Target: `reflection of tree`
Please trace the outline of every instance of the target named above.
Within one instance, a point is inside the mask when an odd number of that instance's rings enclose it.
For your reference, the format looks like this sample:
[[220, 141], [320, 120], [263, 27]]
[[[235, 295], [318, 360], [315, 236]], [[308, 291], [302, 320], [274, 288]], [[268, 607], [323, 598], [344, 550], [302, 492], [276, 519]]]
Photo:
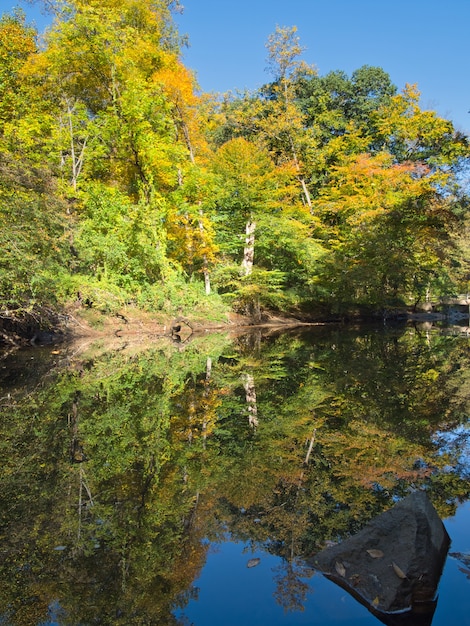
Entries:
[[[207, 547], [200, 541], [202, 529], [194, 523], [198, 490], [205, 485], [197, 477], [199, 459], [194, 463], [195, 443], [178, 437], [178, 419], [172, 423], [171, 416], [187, 385], [190, 392], [193, 377], [186, 374], [206, 370], [199, 393], [205, 430], [210, 434], [216, 398], [207, 385], [207, 357], [194, 348], [181, 353], [104, 357], [85, 364], [78, 376], [72, 370], [52, 381], [41, 393], [8, 410], [8, 419], [1, 422], [3, 448], [7, 461], [0, 482], [3, 497], [0, 501], [1, 551], [9, 555], [0, 566], [2, 579], [15, 581], [9, 586], [4, 585], [0, 597], [0, 611], [14, 625], [39, 623], [46, 619], [50, 600], [57, 597], [66, 623], [93, 623], [98, 617], [103, 624], [177, 623], [172, 616], [173, 603], [185, 603], [192, 595], [191, 584], [202, 564]], [[86, 452], [86, 459], [76, 457], [78, 442]], [[14, 574], [18, 568], [25, 573], [21, 577]], [[191, 480], [183, 481], [185, 471]], [[187, 411], [186, 420], [194, 419]]]
[[[284, 336], [267, 341], [256, 352], [256, 368], [250, 363], [257, 380], [257, 408], [263, 416], [247, 456], [247, 442], [228, 413], [224, 421], [223, 439], [232, 452], [225, 467], [223, 519], [240, 538], [254, 536], [269, 549], [287, 558], [317, 549], [327, 539], [335, 539], [356, 531], [369, 519], [406, 493], [410, 486], [428, 485], [442, 514], [452, 514], [452, 501], [468, 492], [464, 478], [447, 470], [453, 463], [449, 455], [440, 455], [432, 435], [439, 423], [454, 424], [459, 415], [449, 413], [449, 397], [455, 397], [455, 382], [467, 359], [459, 343], [435, 334], [430, 340], [415, 333], [366, 333], [334, 331], [325, 336], [320, 331], [312, 342]], [[243, 359], [254, 359], [246, 349], [233, 365], [234, 374], [243, 367]], [[226, 427], [231, 429], [232, 439], [227, 443]], [[219, 413], [224, 415], [225, 402]], [[296, 535], [293, 549], [293, 527]]]
[[[457, 447], [440, 454], [433, 435], [457, 424], [465, 415], [464, 383], [469, 359], [457, 338], [430, 335], [340, 332], [320, 329], [314, 336], [288, 335], [243, 340], [229, 347], [225, 339], [208, 338], [185, 345], [182, 351], [170, 345], [138, 355], [103, 355], [54, 377], [16, 404], [6, 397], [0, 421], [0, 447], [4, 464], [0, 478], [1, 574], [0, 610], [14, 626], [44, 622], [51, 598], [57, 598], [68, 623], [92, 623], [99, 614], [102, 624], [174, 623], [173, 608], [186, 602], [195, 592], [191, 586], [206, 557], [205, 537], [218, 539], [226, 533], [283, 558], [283, 566], [277, 573], [277, 600], [288, 610], [299, 610], [305, 601], [306, 576], [299, 559], [330, 540], [350, 534], [414, 486], [426, 484], [438, 510], [451, 515], [454, 499], [468, 495], [468, 480], [449, 469], [458, 457]], [[245, 412], [247, 405], [256, 407], [257, 428], [239, 417]]]
[[276, 582], [276, 589], [274, 596], [277, 602], [283, 607], [284, 611], [303, 611], [307, 595], [310, 589], [309, 585], [301, 579], [304, 578], [310, 578], [315, 572], [300, 561], [290, 560], [285, 560], [276, 570], [275, 580]]

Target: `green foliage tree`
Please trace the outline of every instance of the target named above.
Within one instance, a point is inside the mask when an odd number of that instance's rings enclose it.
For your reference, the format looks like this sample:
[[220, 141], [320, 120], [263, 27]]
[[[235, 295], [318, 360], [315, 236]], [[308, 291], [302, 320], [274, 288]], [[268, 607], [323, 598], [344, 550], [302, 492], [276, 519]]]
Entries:
[[[237, 295], [238, 306], [260, 318], [262, 304], [282, 308], [282, 291], [288, 277], [292, 279], [292, 265], [297, 263], [301, 254], [295, 242], [296, 235], [308, 227], [302, 224], [302, 211], [290, 211], [288, 207], [295, 192], [295, 169], [289, 166], [275, 166], [268, 153], [242, 137], [227, 142], [220, 148], [215, 156], [213, 168], [219, 184], [216, 193], [216, 212], [214, 216], [220, 249], [228, 263], [220, 268], [218, 274], [220, 287], [228, 289]], [[276, 231], [283, 239], [276, 242], [279, 258], [283, 255], [283, 241], [293, 249], [290, 261], [286, 257], [282, 269], [275, 261], [275, 249], [269, 246]], [[305, 259], [309, 259], [309, 252], [313, 254], [313, 250], [306, 250]], [[289, 273], [282, 270], [288, 269]]]
[[41, 152], [44, 145], [39, 138], [36, 145], [32, 138], [34, 133], [40, 134], [44, 118], [40, 116], [34, 120], [30, 111], [36, 109], [37, 96], [23, 80], [23, 70], [31, 58], [37, 54], [36, 33], [34, 29], [26, 25], [24, 16], [20, 11], [11, 15], [4, 15], [0, 20], [0, 221], [2, 225], [0, 232], [0, 327], [14, 326], [19, 321], [19, 330], [37, 326], [40, 319], [47, 323], [54, 322], [49, 310], [56, 306], [57, 275], [61, 267], [68, 264], [68, 220], [66, 216], [66, 207], [59, 197], [53, 171], [48, 161]]

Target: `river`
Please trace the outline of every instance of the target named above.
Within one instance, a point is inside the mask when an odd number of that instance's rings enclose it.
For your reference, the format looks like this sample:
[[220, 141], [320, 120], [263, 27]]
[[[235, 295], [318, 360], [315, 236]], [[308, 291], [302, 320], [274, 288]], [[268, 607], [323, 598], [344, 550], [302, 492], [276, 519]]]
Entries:
[[145, 347], [124, 344], [110, 351], [98, 344], [81, 351], [76, 345], [28, 349], [0, 355], [1, 474], [0, 483], [0, 549], [1, 555], [0, 624], [5, 626], [88, 625], [95, 624], [187, 626], [278, 625], [378, 625], [380, 621], [346, 591], [308, 565], [313, 554], [358, 532], [366, 523], [414, 491], [424, 489], [452, 538], [442, 575], [432, 626], [470, 625], [470, 442], [469, 438], [470, 372], [469, 337], [445, 329], [319, 326], [280, 332], [258, 330], [235, 337], [223, 332], [191, 337], [179, 343], [166, 337]]

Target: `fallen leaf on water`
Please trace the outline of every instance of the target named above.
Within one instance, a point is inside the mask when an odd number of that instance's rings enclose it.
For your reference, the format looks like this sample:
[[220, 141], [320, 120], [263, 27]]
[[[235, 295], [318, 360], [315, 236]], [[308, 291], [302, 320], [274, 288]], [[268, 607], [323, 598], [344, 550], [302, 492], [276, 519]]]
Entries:
[[367, 552], [372, 558], [381, 558], [385, 555], [384, 554], [381, 550], [375, 549], [368, 549]]
[[247, 564], [247, 567], [250, 568], [257, 566], [260, 562], [260, 558], [252, 558], [254, 559], [250, 559]]
[[392, 566], [397, 576], [402, 579], [406, 579], [407, 578], [406, 574], [402, 571], [400, 567], [393, 562], [392, 561]]
[[335, 563], [335, 568], [337, 572], [340, 576], [345, 577], [346, 571], [346, 570], [343, 564], [337, 561]]

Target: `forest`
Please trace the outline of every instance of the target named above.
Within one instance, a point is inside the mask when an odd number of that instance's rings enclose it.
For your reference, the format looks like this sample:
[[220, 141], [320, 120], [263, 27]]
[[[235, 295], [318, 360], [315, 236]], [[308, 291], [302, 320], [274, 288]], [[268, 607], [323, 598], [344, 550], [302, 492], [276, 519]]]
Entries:
[[39, 34], [20, 10], [0, 17], [0, 331], [3, 338], [10, 327], [55, 325], [70, 303], [114, 314], [131, 307], [152, 313], [217, 316], [230, 309], [261, 322], [269, 312], [307, 319], [337, 315], [382, 315], [468, 290], [470, 231], [468, 185], [464, 184], [470, 152], [468, 138], [433, 111], [422, 109], [417, 85], [395, 86], [383, 68], [363, 65], [349, 76], [340, 70], [321, 75], [302, 60], [303, 49], [295, 27], [277, 27], [266, 43], [270, 80], [256, 92], [217, 94], [202, 93], [192, 72], [181, 61], [186, 39], [177, 32], [173, 16], [179, 4], [170, 0], [48, 0], [43, 3], [54, 19], [45, 33]]

